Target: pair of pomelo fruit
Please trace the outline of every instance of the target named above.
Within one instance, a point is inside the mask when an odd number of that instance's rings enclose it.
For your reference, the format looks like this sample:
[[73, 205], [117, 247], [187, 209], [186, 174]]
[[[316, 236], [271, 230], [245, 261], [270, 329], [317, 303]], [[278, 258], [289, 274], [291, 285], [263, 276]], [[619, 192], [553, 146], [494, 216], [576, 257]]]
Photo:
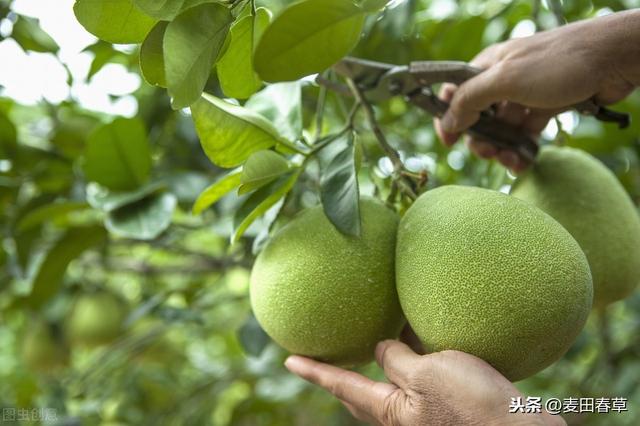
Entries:
[[402, 219], [377, 200], [361, 200], [362, 234], [360, 238], [345, 237], [332, 226], [319, 206], [301, 213], [274, 236], [256, 260], [251, 277], [251, 302], [258, 321], [275, 342], [291, 352], [342, 365], [354, 365], [371, 360], [377, 341], [397, 337], [407, 320], [428, 351], [460, 350], [483, 358], [513, 382], [535, 374], [563, 356], [582, 329], [592, 306], [600, 307], [630, 295], [640, 278], [640, 221], [635, 207], [613, 174], [597, 160], [580, 150], [551, 147], [543, 149], [534, 168], [517, 181], [510, 195], [472, 187], [446, 186], [425, 193], [411, 206]]

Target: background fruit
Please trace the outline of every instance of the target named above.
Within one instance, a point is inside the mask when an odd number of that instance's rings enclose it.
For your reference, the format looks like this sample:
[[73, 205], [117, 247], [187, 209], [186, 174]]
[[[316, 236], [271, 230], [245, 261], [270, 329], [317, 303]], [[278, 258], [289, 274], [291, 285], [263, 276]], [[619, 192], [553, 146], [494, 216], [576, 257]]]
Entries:
[[25, 364], [31, 369], [38, 372], [50, 372], [67, 364], [69, 355], [66, 346], [61, 338], [59, 331], [56, 334], [56, 329], [50, 324], [44, 321], [38, 320], [33, 320], [27, 325], [27, 329], [23, 338], [21, 350], [22, 358]]
[[66, 331], [70, 342], [88, 345], [97, 345], [107, 343], [114, 339], [120, 334], [126, 314], [125, 306], [123, 302], [112, 294], [104, 292], [99, 293], [83, 295], [78, 298], [74, 304], [68, 318]]
[[599, 161], [583, 151], [571, 148], [550, 147], [543, 149], [534, 168], [517, 180], [512, 190], [512, 195], [532, 203], [548, 213], [563, 225], [579, 243], [588, 258], [594, 282], [594, 306], [601, 306], [625, 298], [635, 289], [640, 279], [640, 221], [637, 210], [617, 178]]
[[407, 319], [428, 350], [436, 351], [454, 349], [473, 354], [487, 361], [511, 380], [520, 380], [545, 368], [563, 355], [582, 329], [591, 307], [592, 285], [587, 260], [576, 242], [560, 224], [538, 209], [522, 201], [497, 192], [471, 187], [446, 186], [428, 192], [419, 198], [402, 219], [398, 233], [397, 260], [397, 283], [400, 300]]
[[394, 284], [394, 254], [398, 217], [380, 202], [369, 199], [361, 199], [362, 235], [360, 239], [341, 235], [328, 220], [320, 206], [304, 211], [276, 234], [256, 260], [251, 277], [251, 302], [256, 317], [267, 333], [278, 343], [291, 352], [341, 364], [354, 364], [371, 360], [377, 342], [386, 338], [396, 337], [404, 323]]

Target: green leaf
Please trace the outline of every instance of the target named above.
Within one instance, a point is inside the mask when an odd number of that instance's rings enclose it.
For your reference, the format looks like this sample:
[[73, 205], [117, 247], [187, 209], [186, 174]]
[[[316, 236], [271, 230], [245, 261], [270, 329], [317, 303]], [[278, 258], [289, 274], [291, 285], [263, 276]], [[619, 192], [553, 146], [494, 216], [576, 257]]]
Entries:
[[17, 151], [17, 129], [11, 120], [0, 110], [0, 158], [15, 158]]
[[97, 128], [89, 137], [85, 151], [85, 158], [84, 171], [88, 179], [113, 190], [130, 190], [139, 186], [147, 181], [151, 168], [151, 157], [148, 139], [144, 123], [138, 119], [131, 119], [119, 118], [110, 123]]
[[31, 293], [26, 300], [29, 305], [35, 307], [40, 307], [58, 292], [63, 278], [69, 263], [89, 248], [96, 246], [102, 243], [106, 240], [106, 232], [102, 226], [89, 226], [85, 227], [78, 227], [69, 229], [55, 244], [49, 251], [44, 260], [40, 265], [33, 281]]
[[39, 20], [20, 15], [15, 23], [14, 23], [11, 37], [18, 42], [23, 49], [33, 51], [44, 53], [56, 53], [59, 49], [58, 44], [45, 32], [40, 28]]
[[301, 85], [299, 81], [292, 82], [272, 84], [250, 98], [244, 106], [258, 113], [270, 121], [282, 136], [288, 140], [294, 141], [300, 138], [302, 133]]
[[271, 82], [296, 80], [308, 75], [320, 72], [328, 68], [345, 56], [357, 43], [364, 24], [365, 11], [350, 0], [305, 0], [293, 4], [283, 11], [265, 31], [257, 47], [254, 58], [256, 71], [263, 80]]
[[84, 49], [83, 52], [91, 52], [94, 56], [87, 78], [87, 79], [91, 80], [93, 76], [103, 68], [107, 63], [114, 62], [118, 62], [128, 66], [128, 56], [124, 53], [114, 48], [112, 44], [100, 40]]
[[155, 193], [161, 192], [166, 189], [165, 183], [157, 182], [153, 182], [133, 191], [125, 192], [111, 192], [107, 189], [96, 184], [89, 184], [86, 191], [87, 195], [87, 202], [95, 209], [105, 212], [110, 212], [127, 205], [141, 200]]
[[134, 2], [138, 8], [146, 14], [156, 19], [168, 21], [172, 20], [180, 11], [185, 0], [134, 0]]
[[140, 66], [141, 72], [144, 78], [149, 84], [162, 87], [166, 87], [165, 65], [163, 49], [163, 39], [169, 22], [161, 21], [151, 30], [141, 46], [140, 51]]
[[85, 202], [62, 201], [42, 206], [31, 211], [21, 218], [17, 225], [18, 231], [23, 232], [28, 230], [47, 221], [54, 220], [59, 217], [64, 216], [71, 212], [87, 209], [90, 206]]
[[242, 205], [235, 214], [234, 221], [234, 234], [232, 240], [233, 244], [237, 242], [256, 219], [264, 214], [287, 194], [295, 184], [300, 174], [301, 168], [291, 173], [286, 175], [253, 193]]
[[155, 20], [144, 13], [134, 5], [132, 0], [77, 0], [74, 6], [74, 12], [79, 22], [84, 26], [86, 30], [103, 40], [112, 43], [140, 43], [155, 24]]
[[238, 171], [233, 171], [217, 181], [202, 192], [194, 204], [192, 211], [194, 215], [198, 215], [211, 206], [224, 196], [236, 188], [241, 184], [241, 177], [242, 173]]
[[362, 1], [361, 6], [364, 10], [374, 12], [379, 10], [383, 8], [388, 4], [390, 0], [366, 0]]
[[251, 155], [243, 167], [241, 178], [241, 185], [239, 189], [239, 194], [244, 194], [257, 189], [271, 182], [283, 174], [289, 171], [289, 164], [285, 158], [273, 151], [267, 150], [261, 150]]
[[355, 163], [354, 135], [350, 132], [338, 141], [334, 142], [335, 146], [341, 149], [329, 163], [323, 171], [321, 182], [321, 198], [325, 214], [339, 231], [344, 234], [359, 237], [361, 232], [361, 225], [359, 205], [359, 191]]
[[269, 23], [271, 16], [266, 8], [258, 8], [255, 15], [245, 16], [231, 28], [231, 41], [228, 49], [217, 65], [217, 70], [222, 90], [226, 96], [241, 99], [246, 99], [258, 90], [261, 86], [262, 82], [255, 72], [253, 65], [253, 54], [256, 43]]
[[105, 224], [110, 233], [122, 237], [143, 240], [151, 240], [157, 237], [170, 226], [172, 218], [177, 202], [175, 195], [168, 193], [161, 193], [149, 196], [133, 203], [126, 205], [108, 213]]
[[218, 3], [207, 3], [187, 9], [167, 26], [163, 44], [167, 87], [172, 98], [172, 106], [177, 109], [189, 106], [201, 96], [214, 64], [223, 46], [233, 19], [230, 10]]
[[256, 357], [260, 356], [263, 351], [270, 342], [271, 340], [264, 330], [263, 330], [253, 314], [250, 314], [249, 316], [238, 332], [238, 339], [246, 353], [251, 356]]
[[282, 141], [276, 129], [262, 116], [242, 107], [228, 103], [205, 93], [191, 108], [194, 123], [202, 146], [206, 154], [213, 163], [221, 167], [229, 168], [239, 166], [254, 152], [272, 147]]

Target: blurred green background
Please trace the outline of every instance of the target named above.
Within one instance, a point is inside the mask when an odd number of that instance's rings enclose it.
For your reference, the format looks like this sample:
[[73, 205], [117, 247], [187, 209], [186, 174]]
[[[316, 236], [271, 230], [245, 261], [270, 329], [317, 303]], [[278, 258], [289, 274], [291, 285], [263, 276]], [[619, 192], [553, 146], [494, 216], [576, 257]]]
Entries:
[[[15, 410], [16, 422], [3, 418], [7, 424], [35, 424], [18, 420], [22, 409], [51, 409], [56, 419], [45, 424], [92, 425], [342, 425], [357, 424], [334, 398], [286, 372], [282, 364], [286, 354], [267, 339], [250, 314], [248, 295], [249, 271], [255, 251], [264, 241], [276, 211], [255, 223], [240, 243], [229, 244], [235, 212], [246, 198], [232, 194], [197, 217], [190, 210], [199, 193], [225, 172], [209, 163], [200, 146], [188, 113], [172, 111], [165, 91], [139, 81], [137, 46], [114, 46], [82, 34], [89, 44], [73, 51], [34, 18], [47, 8], [51, 22], [69, 14], [72, 2], [15, 2], [0, 0], [0, 85], [0, 154], [0, 408]], [[370, 18], [354, 55], [394, 63], [423, 59], [469, 60], [485, 46], [512, 37], [523, 36], [564, 23], [640, 6], [640, 0], [491, 1], [410, 0], [393, 2], [382, 15]], [[593, 316], [572, 349], [560, 362], [518, 385], [525, 395], [547, 397], [623, 397], [629, 399], [629, 414], [565, 415], [570, 425], [635, 425], [640, 423], [640, 291], [628, 300], [612, 305], [603, 317]], [[449, 150], [439, 145], [429, 117], [396, 99], [377, 106], [380, 121], [391, 143], [401, 151], [409, 168], [428, 171], [430, 187], [454, 183], [506, 190], [513, 178], [498, 164], [472, 157], [462, 143]], [[640, 202], [640, 94], [636, 93], [613, 109], [628, 111], [636, 121], [625, 131], [570, 112], [562, 115], [546, 129], [541, 142], [567, 144], [593, 153], [614, 171], [636, 203]], [[86, 141], [97, 127], [119, 115], [139, 117], [145, 128], [144, 143], [151, 161], [149, 183], [136, 191], [109, 192], [88, 181]], [[363, 130], [361, 140], [367, 154], [360, 172], [361, 192], [383, 194], [389, 192], [388, 164], [373, 139]], [[305, 207], [318, 203], [318, 175], [311, 166], [285, 201], [278, 216], [278, 224]], [[304, 128], [312, 130], [319, 87], [303, 81], [301, 106]], [[338, 96], [328, 94], [326, 127], [341, 128], [346, 112]], [[258, 1], [276, 13], [289, 1]], [[62, 71], [61, 90], [52, 91], [47, 75], [52, 78]], [[123, 90], [109, 91], [109, 84], [132, 80]], [[382, 377], [374, 365], [362, 369], [372, 377]], [[221, 93], [214, 75], [206, 90]], [[102, 105], [91, 104], [90, 97], [103, 96]]]

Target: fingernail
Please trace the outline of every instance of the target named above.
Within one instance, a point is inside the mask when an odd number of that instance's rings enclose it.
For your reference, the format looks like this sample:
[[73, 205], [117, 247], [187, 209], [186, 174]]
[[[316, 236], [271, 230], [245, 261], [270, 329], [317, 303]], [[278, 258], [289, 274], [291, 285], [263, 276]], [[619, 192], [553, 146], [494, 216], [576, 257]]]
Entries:
[[300, 359], [300, 357], [293, 355], [288, 357], [287, 358], [284, 363], [285, 367], [290, 371], [291, 371], [296, 368], [297, 365], [299, 365]]

